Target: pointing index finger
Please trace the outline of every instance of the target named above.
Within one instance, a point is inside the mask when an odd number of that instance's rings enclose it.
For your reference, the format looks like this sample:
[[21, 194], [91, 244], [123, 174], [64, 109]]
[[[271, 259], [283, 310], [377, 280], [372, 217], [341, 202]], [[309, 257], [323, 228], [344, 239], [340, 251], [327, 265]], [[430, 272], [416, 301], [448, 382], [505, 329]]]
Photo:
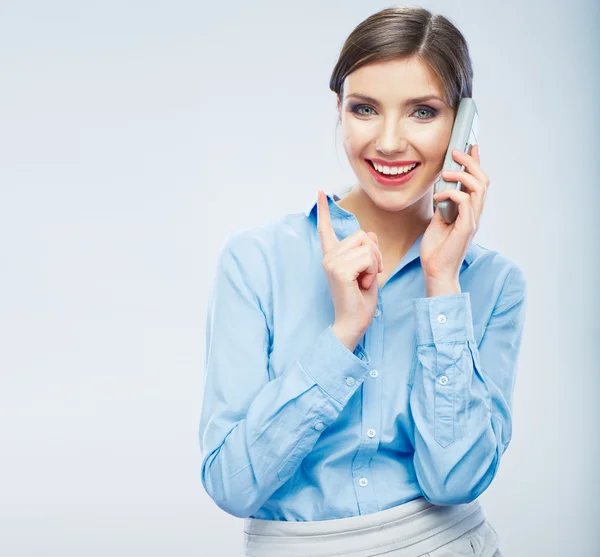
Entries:
[[317, 190], [317, 226], [321, 241], [323, 255], [325, 255], [335, 247], [339, 242], [332, 225], [327, 196], [321, 190]]

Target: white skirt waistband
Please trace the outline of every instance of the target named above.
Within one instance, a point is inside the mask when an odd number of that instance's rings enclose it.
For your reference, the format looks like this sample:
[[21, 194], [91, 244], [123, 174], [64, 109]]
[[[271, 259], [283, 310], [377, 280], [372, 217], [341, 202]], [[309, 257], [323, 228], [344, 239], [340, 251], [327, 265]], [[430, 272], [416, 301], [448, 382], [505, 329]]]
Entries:
[[370, 557], [394, 551], [393, 557], [416, 557], [433, 550], [454, 539], [483, 522], [486, 518], [483, 508], [478, 500], [465, 504], [445, 506], [432, 505], [423, 496], [401, 505], [375, 513], [331, 520], [298, 522], [266, 520], [250, 518], [244, 518], [244, 557], [332, 557], [336, 556], [355, 557]]

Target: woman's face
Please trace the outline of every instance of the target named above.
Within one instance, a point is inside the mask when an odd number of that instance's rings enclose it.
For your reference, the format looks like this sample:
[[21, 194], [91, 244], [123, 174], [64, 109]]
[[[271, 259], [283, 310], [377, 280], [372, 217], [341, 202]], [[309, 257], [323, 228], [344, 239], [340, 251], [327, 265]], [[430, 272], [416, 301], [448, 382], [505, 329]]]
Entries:
[[[432, 208], [432, 187], [440, 174], [450, 138], [455, 115], [453, 110], [443, 102], [443, 94], [438, 82], [425, 66], [415, 59], [373, 63], [362, 67], [348, 75], [344, 82], [342, 104], [338, 99], [344, 148], [350, 163], [363, 189], [379, 207], [391, 211], [404, 209], [421, 199]], [[369, 160], [374, 158], [391, 162], [404, 161], [416, 161], [420, 163], [411, 179], [402, 186], [388, 186], [380, 184], [371, 173]], [[440, 97], [416, 102], [410, 100], [430, 95]], [[377, 102], [363, 99], [354, 95], [369, 96]]]

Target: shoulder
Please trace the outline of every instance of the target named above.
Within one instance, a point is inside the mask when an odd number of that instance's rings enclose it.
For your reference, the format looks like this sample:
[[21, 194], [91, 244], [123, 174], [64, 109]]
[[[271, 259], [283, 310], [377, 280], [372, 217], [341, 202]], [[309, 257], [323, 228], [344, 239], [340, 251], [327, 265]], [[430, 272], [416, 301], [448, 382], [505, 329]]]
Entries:
[[260, 224], [245, 228], [235, 230], [226, 237], [221, 247], [220, 258], [227, 258], [234, 261], [239, 268], [246, 274], [249, 282], [260, 290], [261, 285], [268, 285], [285, 271], [288, 276], [294, 272], [294, 267], [304, 267], [311, 258], [315, 246], [314, 241], [315, 233], [311, 222], [304, 212], [297, 212], [287, 214]]
[[254, 226], [236, 230], [228, 235], [225, 240], [222, 249], [233, 253], [245, 262], [254, 261], [258, 258], [268, 261], [281, 254], [300, 255], [301, 251], [311, 246], [311, 226], [308, 218], [303, 212], [289, 213], [281, 217]]
[[482, 282], [493, 285], [498, 303], [504, 305], [506, 300], [524, 298], [527, 293], [527, 283], [525, 271], [522, 265], [497, 250], [492, 249], [473, 241], [470, 249], [472, 254], [469, 269], [475, 281]]

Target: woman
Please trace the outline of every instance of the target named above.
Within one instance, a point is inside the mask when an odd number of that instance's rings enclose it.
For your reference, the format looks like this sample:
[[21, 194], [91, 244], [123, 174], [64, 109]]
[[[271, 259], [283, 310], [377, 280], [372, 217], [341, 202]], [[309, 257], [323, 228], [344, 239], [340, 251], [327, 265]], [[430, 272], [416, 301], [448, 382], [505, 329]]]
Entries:
[[[447, 189], [433, 196], [433, 185], [439, 177], [460, 98], [472, 96], [472, 68], [465, 39], [451, 22], [422, 8], [394, 7], [377, 12], [359, 25], [347, 39], [329, 83], [336, 95], [345, 151], [358, 181], [343, 198], [319, 192], [308, 210], [229, 236], [220, 254], [207, 316], [205, 388], [200, 426], [203, 487], [220, 508], [245, 520], [244, 556], [401, 556], [500, 555], [498, 536], [477, 499], [494, 478], [511, 437], [512, 395], [525, 315], [526, 284], [522, 269], [497, 252], [472, 242], [480, 220], [489, 180], [480, 165], [479, 149], [452, 155], [466, 170], [444, 173], [444, 179], [462, 182], [462, 190]], [[382, 165], [402, 165], [408, 179], [401, 185], [383, 185], [375, 159]], [[456, 221], [448, 226], [435, 210], [434, 201], [453, 199], [460, 209]]]

